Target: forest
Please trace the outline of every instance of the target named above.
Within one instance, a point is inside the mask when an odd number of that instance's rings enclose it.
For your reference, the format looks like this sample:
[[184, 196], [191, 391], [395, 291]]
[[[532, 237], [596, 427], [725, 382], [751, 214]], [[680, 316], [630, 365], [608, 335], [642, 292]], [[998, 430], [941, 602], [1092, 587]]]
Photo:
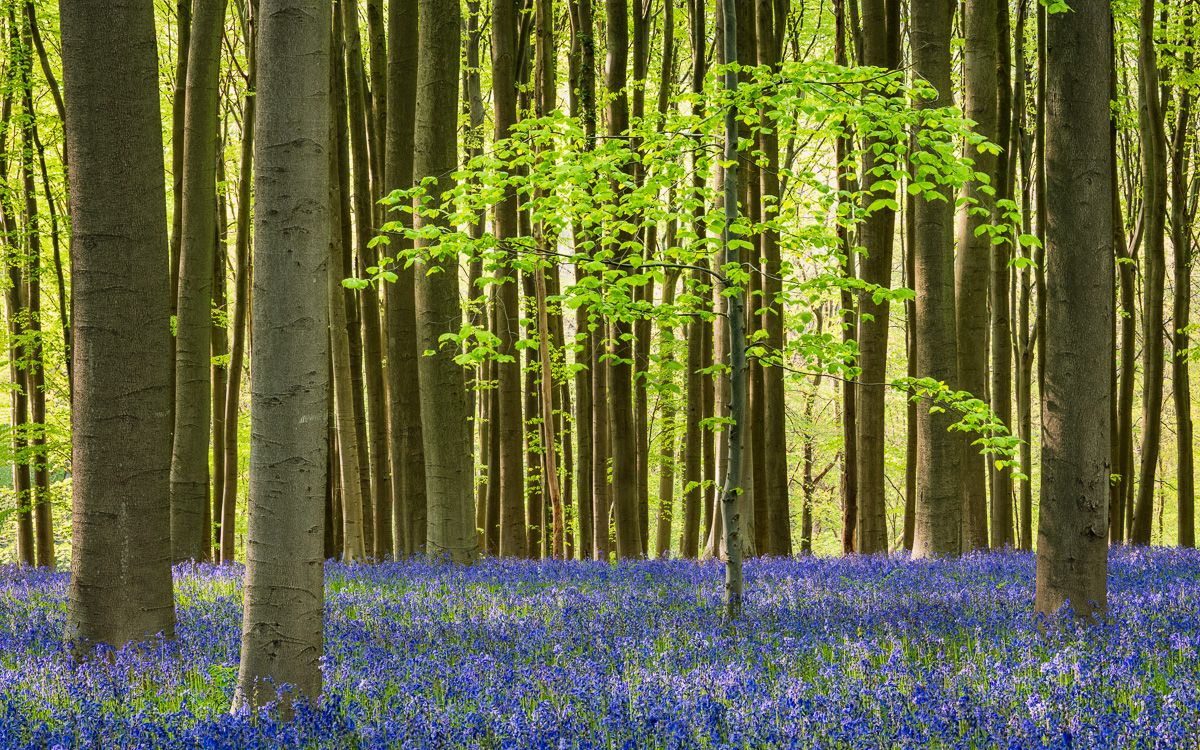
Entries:
[[0, 426], [0, 746], [15, 748], [951, 748], [1200, 747], [1200, 553], [1195, 552], [1192, 277], [1200, 214], [1200, 0], [68, 0], [0, 0], [0, 260], [9, 419]]

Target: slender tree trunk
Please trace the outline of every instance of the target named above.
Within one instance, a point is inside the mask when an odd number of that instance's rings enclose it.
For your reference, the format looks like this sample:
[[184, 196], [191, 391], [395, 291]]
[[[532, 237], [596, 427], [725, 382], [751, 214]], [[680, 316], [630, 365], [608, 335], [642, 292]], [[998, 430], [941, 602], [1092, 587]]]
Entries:
[[[500, 442], [500, 462], [499, 466], [501, 531], [500, 552], [502, 556], [526, 557], [528, 551], [524, 499], [526, 477], [521, 452], [523, 428], [520, 355], [518, 349], [520, 308], [517, 271], [510, 263], [496, 268], [497, 335], [499, 339], [497, 370], [499, 413], [497, 426]], [[513, 0], [499, 0], [494, 5], [492, 15], [492, 75], [494, 98], [495, 141], [506, 139], [517, 122], [516, 79], [517, 8]], [[494, 208], [494, 233], [511, 260], [516, 255], [509, 243], [518, 236], [517, 197], [511, 189]]]
[[[990, 245], [989, 291], [990, 323], [991, 405], [999, 420], [1012, 432], [1012, 344], [1010, 313], [1010, 297], [1012, 282], [1009, 267], [1017, 233], [1012, 231], [1003, 243]], [[997, 43], [997, 113], [995, 130], [997, 141], [1003, 148], [994, 165], [996, 199], [1014, 201], [1015, 162], [1014, 153], [1017, 146], [1018, 134], [1012, 114], [1012, 96], [1009, 0], [996, 0], [996, 12], [993, 18]], [[1008, 469], [991, 470], [991, 503], [990, 507], [991, 547], [998, 548], [1013, 544], [1012, 475]], [[1006, 224], [1006, 209], [994, 204], [992, 208], [993, 224]]]
[[1047, 258], [1047, 323], [1041, 488], [1035, 604], [1037, 614], [1050, 616], [1069, 601], [1077, 616], [1088, 617], [1106, 610], [1110, 436], [1109, 416], [1113, 270], [1111, 196], [1107, 176], [1112, 168], [1109, 145], [1110, 5], [1102, 0], [1078, 0], [1069, 14], [1052, 14], [1047, 21], [1047, 79], [1046, 176], [1048, 193]]
[[240, 667], [233, 705], [256, 708], [279, 697], [274, 685], [289, 684], [294, 692], [283, 698], [286, 705], [299, 699], [315, 705], [322, 691], [324, 577], [323, 572], [323, 524], [328, 442], [328, 297], [313, 291], [328, 287], [329, 244], [335, 225], [330, 216], [332, 137], [329, 93], [331, 31], [329, 6], [319, 0], [261, 0], [255, 195], [256, 199], [254, 264], [263, 283], [254, 292], [251, 403], [252, 440], [249, 473], [249, 518]]
[[[130, 642], [174, 636], [175, 619], [170, 562], [170, 392], [169, 265], [161, 254], [168, 241], [153, 2], [138, 0], [117, 6], [96, 1], [67, 3], [60, 11], [66, 114], [66, 147], [71, 168], [72, 264], [76, 394], [72, 404], [72, 557], [65, 637], [76, 658], [87, 656], [98, 643], [118, 648]], [[112, 461], [113, 446], [121, 446], [122, 461]]]
[[[215, 555], [219, 558], [219, 544], [222, 533], [221, 505], [225, 483], [225, 399], [228, 382], [227, 360], [229, 348], [228, 323], [223, 323], [215, 314], [220, 311], [228, 322], [227, 290], [228, 244], [228, 208], [226, 195], [218, 194], [215, 250], [214, 254], [211, 309], [215, 312], [211, 317], [210, 352], [210, 381], [212, 386], [211, 413], [212, 429], [212, 458], [211, 505], [206, 508], [205, 516], [210, 520], [205, 526], [204, 551], [206, 561], [212, 561]], [[223, 136], [218, 151], [216, 179], [222, 184], [226, 181], [223, 141]]]
[[[906, 402], [906, 428], [905, 465], [903, 547], [911, 554], [914, 548], [916, 501], [917, 491], [918, 432], [918, 403], [910, 398]], [[915, 216], [916, 196], [909, 192], [905, 197], [904, 212], [905, 283], [910, 289], [915, 287], [915, 265], [916, 225]], [[906, 320], [905, 330], [906, 340], [906, 375], [911, 378], [917, 378], [916, 348], [918, 336], [915, 299], [905, 302]], [[907, 165], [912, 169], [911, 157]]]
[[[941, 188], [941, 199], [918, 196], [915, 207], [915, 258], [916, 322], [919, 332], [916, 343], [917, 376], [943, 382], [953, 391], [957, 386], [957, 344], [954, 313], [953, 204], [949, 189]], [[918, 446], [913, 557], [922, 558], [957, 555], [962, 548], [962, 508], [959, 463], [962, 449], [959, 437], [947, 431], [956, 420], [951, 413], [936, 406], [930, 399], [922, 399], [917, 408]], [[929, 82], [939, 92], [936, 100], [919, 99], [915, 105], [923, 110], [954, 105], [951, 78], [951, 28], [954, 4], [948, 0], [938, 0], [913, 5], [912, 25], [914, 74]]]
[[[342, 553], [344, 562], [362, 561], [367, 555], [363, 522], [363, 505], [367, 498], [362, 492], [359, 436], [355, 424], [354, 391], [352, 384], [349, 334], [343, 285], [341, 281], [348, 275], [344, 264], [344, 240], [340, 213], [344, 205], [339, 176], [338, 150], [336, 146], [337, 124], [330, 136], [329, 161], [330, 178], [329, 197], [331, 228], [328, 247], [327, 300], [328, 311], [333, 401], [342, 496], [340, 523], [343, 529]], [[335, 96], [333, 116], [341, 117], [341, 110]], [[334, 19], [332, 26], [336, 43], [338, 20]]]
[[[726, 557], [725, 596], [725, 613], [728, 620], [740, 620], [743, 589], [742, 560], [742, 544], [740, 538], [738, 498], [742, 460], [743, 428], [746, 406], [746, 341], [744, 327], [744, 290], [734, 287], [732, 295], [728, 296], [732, 395], [729, 408], [732, 422], [727, 429], [729, 444], [729, 468], [724, 478], [722, 492], [722, 517]], [[738, 216], [737, 192], [737, 128], [734, 107], [726, 108], [724, 120], [724, 160], [726, 164], [724, 184], [725, 219], [723, 242], [727, 263], [738, 264], [740, 251], [732, 228]], [[724, 49], [727, 64], [737, 63], [737, 14], [734, 0], [724, 0]], [[735, 69], [727, 69], [724, 75], [724, 90], [731, 97], [738, 88], [738, 75]]]
[[[855, 551], [858, 510], [858, 457], [855, 425], [857, 418], [856, 398], [857, 386], [848, 380], [842, 383], [842, 427], [844, 451], [841, 482], [842, 506], [842, 554], [850, 554]], [[843, 345], [858, 339], [858, 317], [855, 311], [855, 297], [849, 288], [843, 288], [841, 295], [842, 319], [841, 324]], [[845, 0], [835, 0], [834, 8], [836, 25], [835, 46], [835, 63], [847, 66], [845, 15]], [[851, 145], [847, 138], [839, 138], [836, 143], [839, 194], [849, 194], [851, 165], [847, 164]], [[842, 274], [847, 280], [855, 278], [854, 254], [847, 225], [839, 224], [837, 231], [842, 262]], [[850, 0], [852, 13], [857, 13], [857, 0]]]
[[[786, 441], [784, 373], [780, 367], [769, 367], [764, 369], [765, 409], [763, 426], [765, 481], [758, 491], [758, 498], [767, 505], [768, 546], [758, 552], [774, 555], [791, 555], [791, 544]], [[782, 352], [784, 345], [784, 320], [782, 302], [782, 267], [778, 233], [768, 229], [762, 234], [764, 310], [762, 326], [767, 331], [766, 345], [771, 352]], [[779, 151], [778, 136], [772, 132], [760, 135], [767, 164], [760, 172], [762, 199], [760, 221], [766, 223], [775, 220], [779, 209]], [[756, 0], [757, 40], [758, 65], [774, 67], [778, 65], [774, 40], [776, 27], [786, 23], [786, 17], [773, 17], [775, 3], [770, 0]]]
[[[24, 218], [27, 252], [25, 263], [27, 267], [25, 299], [27, 315], [24, 376], [29, 405], [28, 441], [32, 486], [29, 497], [32, 507], [36, 545], [35, 562], [38, 567], [55, 568], [54, 540], [48, 460], [46, 448], [46, 403], [44, 361], [41, 325], [40, 281], [41, 271], [41, 234], [33, 163], [37, 151], [34, 141], [35, 117], [30, 67], [22, 66], [20, 71], [23, 108], [26, 115], [21, 125], [22, 158], [21, 162], [22, 190], [25, 200]], [[32, 33], [34, 18], [31, 7], [27, 5], [22, 40], [25, 55], [32, 55]]]
[[[958, 387], [986, 401], [988, 352], [986, 346], [988, 319], [989, 262], [991, 234], [980, 230], [991, 218], [996, 197], [981, 188], [983, 180], [972, 180], [965, 184], [960, 199], [965, 202], [959, 214], [958, 227], [959, 246], [955, 266], [955, 297], [958, 365]], [[975, 123], [972, 130], [994, 144], [997, 140], [997, 58], [996, 0], [969, 0], [964, 4], [963, 25], [966, 39], [963, 56], [965, 91], [964, 114]], [[986, 459], [972, 443], [977, 439], [970, 431], [957, 435], [962, 444], [961, 473], [963, 512], [962, 546], [964, 550], [988, 547], [987, 526]], [[996, 182], [996, 156], [965, 145], [966, 155], [973, 160], [975, 171], [986, 176], [988, 188], [994, 190]]]
[[[427, 255], [440, 242], [423, 239], [417, 241], [416, 296], [419, 350], [435, 352], [418, 360], [426, 468], [429, 495], [427, 554], [436, 560], [445, 556], [457, 562], [469, 562], [478, 556], [473, 510], [474, 482], [471, 438], [463, 369], [455, 360], [456, 347], [442, 345], [441, 336], [460, 331], [462, 315], [456, 259]], [[440, 206], [443, 194], [453, 186], [451, 177], [456, 165], [457, 93], [460, 47], [460, 14], [458, 0], [420, 0], [418, 28], [420, 64], [417, 77], [417, 91], [414, 181], [420, 184], [430, 177], [427, 197], [433, 206]], [[416, 227], [446, 228], [446, 220], [440, 215], [434, 217], [417, 215]]]
[[[371, 495], [364, 495], [363, 530], [366, 553], [369, 558], [379, 557], [391, 551], [391, 481], [387, 442], [387, 395], [384, 377], [379, 294], [373, 285], [360, 290], [358, 297], [361, 318], [368, 422], [368, 443], [359, 447], [369, 454]], [[360, 270], [378, 266], [377, 252], [369, 246], [374, 233], [374, 201], [370, 184], [371, 160], [366, 122], [369, 109], [364, 84], [364, 68], [357, 2], [343, 1], [341, 7], [345, 39], [350, 142], [353, 174], [353, 201], [356, 255]]]
[[[673, 326], [668, 323], [659, 325], [659, 349], [663, 364], [659, 376], [659, 388], [663, 392], [659, 450], [659, 475], [658, 487], [659, 511], [656, 525], [655, 556], [663, 559], [669, 553], [675, 489], [675, 437], [677, 410], [675, 396], [669, 386], [674, 376], [675, 358], [675, 334]], [[677, 283], [680, 273], [676, 271], [667, 274], [663, 289], [662, 304], [665, 309], [675, 305]], [[670, 246], [674, 233], [668, 227], [667, 245]]]
[[[877, 305], [869, 295], [860, 295], [858, 335], [860, 378], [861, 383], [856, 393], [857, 507], [857, 551], [863, 555], [887, 551], [885, 454], [884, 423], [885, 389], [880, 385], [886, 378], [887, 344], [889, 324], [889, 304], [886, 299]], [[863, 0], [864, 60], [866, 64], [893, 70], [898, 62], [899, 27], [899, 0]], [[861, 261], [861, 277], [864, 282], [890, 289], [895, 212], [888, 207], [879, 207], [859, 225], [859, 243], [866, 252]], [[887, 162], [877, 158], [874, 148], [882, 141], [870, 137], [865, 145], [862, 169], [865, 185], [887, 178]], [[868, 204], [893, 198], [894, 190], [869, 190], [865, 199]]]
[[247, 48], [247, 93], [243, 107], [241, 157], [239, 177], [235, 243], [236, 268], [233, 312], [231, 316], [232, 336], [225, 403], [225, 483], [221, 506], [220, 561], [225, 562], [234, 560], [236, 553], [234, 536], [238, 479], [238, 424], [242, 377], [249, 305], [251, 271], [249, 249], [250, 209], [253, 172], [253, 140], [256, 117], [256, 57], [258, 13], [258, 0], [253, 0], [248, 29]]
[[[704, 393], [706, 384], [702, 375], [705, 327], [697, 314], [688, 320], [686, 331], [687, 347], [685, 376], [686, 414], [683, 453], [683, 523], [679, 547], [680, 556], [691, 558], [697, 557], [702, 511], [706, 494], [703, 485], [703, 436], [700, 424], [704, 417]], [[702, 92], [706, 69], [705, 4], [699, 0], [690, 0], [688, 5], [689, 13], [689, 36], [692, 54], [691, 69], [691, 90], [694, 96]], [[692, 227], [697, 245], [705, 238], [704, 207], [698, 206]], [[699, 194], [705, 186], [705, 177], [694, 156], [692, 166], [693, 194]], [[711, 280], [698, 270], [691, 273], [689, 281], [698, 297], [700, 289], [706, 287]], [[705, 145], [698, 135], [694, 155]], [[698, 95], [694, 100], [693, 108], [703, 107]], [[702, 118], [703, 111], [695, 108], [693, 114]]]
[[[632, 341], [633, 325], [618, 315], [611, 320], [612, 357], [608, 367], [609, 372], [607, 398], [609, 426], [612, 435], [622, 437], [611, 441], [612, 461], [612, 485], [617, 555], [625, 558], [641, 556], [641, 548], [637, 487], [637, 443], [625, 437], [636, 433], [632, 364], [635, 354]], [[627, 0], [605, 0], [608, 41], [606, 65], [606, 88], [610, 98], [607, 115], [609, 138], [616, 139], [623, 137], [629, 128], [629, 104], [626, 90], [629, 34]], [[630, 254], [626, 246], [616, 249], [615, 262], [624, 263]], [[621, 244], [632, 238], [621, 232], [614, 241]], [[632, 165], [626, 165], [625, 170], [632, 170]]]
[[205, 549], [211, 547], [209, 530], [202, 528], [209, 488], [210, 356], [212, 284], [216, 234], [216, 157], [218, 140], [218, 82], [221, 38], [224, 26], [225, 0], [196, 0], [187, 69], [187, 108], [185, 120], [178, 310], [176, 320], [176, 394], [171, 476], [172, 561], [205, 559]]
[[1160, 104], [1158, 63], [1154, 38], [1156, 32], [1153, 0], [1143, 0], [1140, 16], [1139, 57], [1139, 117], [1142, 142], [1142, 163], [1145, 228], [1143, 325], [1143, 406], [1141, 459], [1131, 543], [1145, 545], [1150, 543], [1157, 466], [1161, 444], [1161, 413], [1163, 397], [1164, 345], [1165, 224], [1167, 208], [1167, 155], [1163, 112]]
[[[176, 0], [176, 59], [174, 89], [172, 93], [172, 210], [169, 251], [170, 255], [170, 315], [173, 320], [177, 317], [181, 255], [184, 182], [184, 161], [186, 121], [186, 90], [192, 19], [192, 0]], [[176, 342], [174, 334], [171, 339], [172, 353], [170, 365], [171, 380], [170, 403], [170, 420], [172, 440], [174, 439], [176, 399]]]
[[[426, 481], [418, 383], [415, 290], [416, 279], [412, 266], [399, 262], [392, 265], [399, 279], [386, 295], [388, 379], [392, 470], [394, 551], [396, 555], [419, 553], [424, 545], [426, 534]], [[391, 0], [388, 5], [388, 115], [386, 123], [385, 191], [407, 189], [413, 185], [417, 59], [417, 47], [412, 42], [417, 33], [417, 0]], [[395, 256], [411, 248], [411, 240], [393, 235], [388, 254]], [[406, 226], [411, 225], [411, 214], [398, 210], [392, 219]]]
[[[1174, 254], [1172, 378], [1177, 428], [1176, 436], [1177, 460], [1177, 518], [1178, 544], [1182, 547], [1195, 547], [1193, 424], [1191, 413], [1191, 394], [1188, 349], [1190, 345], [1189, 335], [1192, 257], [1192, 222], [1195, 210], [1189, 212], [1188, 175], [1189, 130], [1193, 133], [1191, 89], [1180, 87], [1172, 156], [1171, 237]], [[1181, 70], [1193, 70], [1193, 47], [1188, 47], [1183, 55]], [[1190, 16], [1185, 23], [1184, 29], [1195, 32], [1196, 6], [1193, 2], [1189, 7]]]

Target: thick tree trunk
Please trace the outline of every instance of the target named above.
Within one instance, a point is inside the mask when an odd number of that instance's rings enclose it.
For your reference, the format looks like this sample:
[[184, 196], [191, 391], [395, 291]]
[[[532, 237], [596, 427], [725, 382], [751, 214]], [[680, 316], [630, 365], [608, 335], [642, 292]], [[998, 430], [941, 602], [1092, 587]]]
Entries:
[[1109, 171], [1112, 167], [1109, 144], [1110, 6], [1101, 0], [1077, 0], [1070, 14], [1052, 14], [1047, 21], [1047, 75], [1046, 176], [1048, 193], [1047, 258], [1047, 321], [1041, 491], [1038, 536], [1035, 612], [1050, 617], [1069, 601], [1077, 616], [1086, 617], [1106, 611], [1108, 498], [1110, 474], [1110, 377], [1113, 273], [1114, 263]]
[[1150, 543], [1157, 467], [1161, 445], [1161, 415], [1163, 396], [1164, 352], [1165, 227], [1167, 207], [1167, 157], [1164, 118], [1160, 103], [1158, 63], [1154, 38], [1156, 31], [1153, 0], [1143, 0], [1140, 16], [1139, 64], [1139, 117], [1142, 142], [1142, 163], [1145, 228], [1143, 321], [1143, 343], [1142, 450], [1134, 518], [1130, 542], [1145, 545]]
[[176, 393], [171, 475], [172, 556], [174, 562], [205, 559], [211, 533], [203, 524], [208, 499], [209, 471], [211, 301], [216, 218], [216, 157], [218, 140], [218, 82], [221, 41], [224, 25], [225, 0], [196, 0], [187, 69], [187, 109], [185, 117], [181, 236], [178, 305], [176, 321]]
[[[917, 376], [943, 382], [952, 390], [956, 389], [958, 372], [954, 309], [953, 204], [949, 189], [942, 188], [940, 200], [918, 196], [915, 207], [915, 260], [916, 320], [919, 332], [916, 343]], [[962, 507], [959, 468], [962, 441], [947, 429], [957, 420], [952, 413], [926, 398], [918, 404], [918, 443], [913, 557], [922, 558], [957, 555], [962, 548]], [[952, 106], [954, 100], [951, 79], [951, 25], [954, 5], [948, 0], [938, 0], [913, 6], [914, 73], [930, 83], [939, 92], [936, 100], [919, 99], [915, 106], [924, 109]]]
[[[886, 299], [877, 305], [869, 295], [860, 295], [858, 335], [860, 380], [856, 395], [857, 505], [856, 550], [864, 555], [887, 551], [885, 452], [885, 388], [880, 385], [886, 377], [889, 319], [889, 304]], [[894, 69], [898, 63], [899, 17], [899, 0], [863, 0], [864, 63], [881, 68]], [[861, 280], [890, 289], [895, 212], [888, 207], [879, 207], [859, 225], [859, 245], [866, 251], [861, 260]], [[862, 167], [864, 185], [867, 189], [866, 204], [893, 199], [894, 190], [871, 190], [873, 183], [887, 179], [887, 162], [878, 158], [873, 148], [881, 142], [873, 138], [867, 141]]]
[[[66, 111], [66, 147], [70, 162], [72, 234], [72, 265], [76, 392], [73, 404], [72, 459], [72, 558], [65, 638], [78, 659], [99, 643], [119, 648], [132, 641], [174, 636], [175, 619], [170, 562], [170, 392], [169, 265], [161, 254], [168, 241], [153, 2], [144, 0], [116, 5], [95, 1], [67, 3], [60, 11]], [[121, 446], [122, 461], [112, 461], [113, 446]]]
[[[417, 251], [423, 251], [416, 265], [416, 296], [419, 350], [435, 352], [418, 360], [428, 495], [427, 555], [435, 559], [445, 557], [464, 564], [478, 556], [473, 507], [474, 487], [472, 444], [463, 368], [455, 361], [456, 347], [441, 344], [441, 336], [460, 332], [462, 314], [456, 258], [438, 258], [426, 254], [440, 242], [426, 239], [418, 240]], [[419, 0], [419, 65], [418, 69], [414, 177], [416, 184], [432, 177], [427, 196], [433, 206], [441, 206], [442, 196], [452, 187], [451, 175], [456, 167], [457, 93], [460, 46], [460, 14], [458, 0]], [[444, 217], [416, 216], [416, 227], [447, 227]]]
[[[170, 315], [173, 320], [178, 311], [179, 280], [181, 256], [184, 179], [184, 149], [186, 114], [186, 88], [192, 20], [192, 0], [176, 0], [176, 59], [174, 88], [172, 94], [172, 211], [169, 246], [170, 268]], [[176, 403], [176, 341], [173, 335], [171, 340], [172, 354], [170, 365], [171, 382], [170, 403], [170, 417], [171, 433], [173, 441]]]
[[233, 705], [256, 708], [279, 697], [274, 685], [290, 684], [294, 691], [283, 700], [316, 703], [322, 691], [324, 577], [323, 572], [323, 526], [327, 466], [329, 323], [326, 266], [333, 223], [329, 213], [331, 133], [329, 89], [331, 32], [329, 5], [321, 0], [261, 0], [262, 15], [259, 35], [255, 192], [256, 202], [254, 263], [258, 279], [253, 298], [254, 341], [251, 353], [251, 454], [249, 470], [249, 517], [240, 667]]

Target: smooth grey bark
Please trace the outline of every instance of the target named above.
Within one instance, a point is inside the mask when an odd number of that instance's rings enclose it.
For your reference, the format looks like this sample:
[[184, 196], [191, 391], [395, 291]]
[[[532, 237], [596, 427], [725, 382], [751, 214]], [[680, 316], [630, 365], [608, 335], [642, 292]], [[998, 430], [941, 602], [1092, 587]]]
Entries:
[[[915, 310], [918, 332], [916, 340], [917, 377], [931, 377], [955, 390], [958, 376], [954, 297], [953, 200], [948, 185], [940, 187], [941, 200], [918, 196], [915, 202], [914, 287], [916, 294]], [[938, 411], [928, 398], [918, 403], [917, 492], [915, 503], [913, 555], [916, 559], [959, 554], [962, 542], [962, 508], [959, 469], [962, 442], [948, 430], [957, 419], [947, 410]], [[954, 10], [951, 0], [933, 0], [913, 5], [912, 32], [914, 73], [929, 82], [939, 92], [935, 100], [918, 99], [916, 106], [922, 110], [953, 105], [951, 77], [951, 24]], [[922, 169], [915, 177], [925, 180]]]
[[[424, 253], [440, 243], [435, 240], [417, 240], [416, 296], [419, 351], [433, 351], [418, 360], [428, 499], [427, 555], [432, 558], [448, 557], [457, 562], [471, 562], [479, 553], [474, 524], [474, 485], [472, 437], [469, 431], [470, 414], [466, 394], [463, 368], [455, 361], [456, 347], [441, 343], [442, 335], [459, 333], [462, 317], [456, 257], [431, 257]], [[459, 0], [420, 0], [418, 20], [419, 55], [421, 60], [417, 75], [414, 181], [418, 184], [432, 176], [427, 192], [430, 207], [441, 208], [442, 195], [451, 188], [456, 163], [460, 29]], [[416, 228], [447, 225], [443, 214], [427, 215], [423, 212], [415, 217]]]
[[[742, 549], [738, 495], [741, 487], [742, 457], [746, 411], [746, 380], [745, 291], [736, 287], [728, 298], [731, 372], [730, 376], [731, 394], [729, 409], [732, 422], [728, 425], [729, 463], [722, 485], [721, 504], [725, 554], [725, 613], [728, 620], [740, 619], [743, 592]], [[737, 146], [738, 137], [734, 106], [726, 109], [724, 120], [724, 160], [726, 164], [723, 187], [725, 224], [722, 238], [727, 264], [739, 263], [740, 251], [732, 228], [738, 216], [737, 190], [738, 178]], [[737, 16], [735, 0], [724, 0], [724, 47], [726, 64], [737, 63]], [[738, 86], [738, 72], [731, 68], [724, 72], [724, 89], [728, 96], [734, 96]]]
[[211, 384], [211, 311], [217, 211], [216, 160], [218, 140], [218, 76], [226, 0], [195, 0], [187, 70], [187, 90], [183, 148], [182, 218], [175, 347], [175, 410], [171, 473], [172, 560], [176, 562], [207, 559], [206, 550], [211, 547], [211, 530], [204, 528], [205, 509], [208, 503]]
[[[101, 643], [115, 647], [160, 636], [174, 637], [175, 616], [170, 565], [170, 390], [169, 265], [162, 253], [168, 242], [153, 0], [135, 0], [116, 6], [101, 0], [73, 0], [60, 6], [62, 55], [71, 192], [74, 362], [76, 390], [73, 402], [72, 461], [72, 555], [65, 638], [77, 658]], [[113, 461], [114, 447], [121, 451], [121, 461]]]
[[1035, 613], [1050, 616], [1069, 603], [1078, 617], [1093, 618], [1107, 609], [1108, 499], [1111, 469], [1110, 418], [1114, 258], [1112, 224], [1110, 126], [1110, 4], [1103, 0], [1076, 0], [1070, 13], [1052, 13], [1047, 20], [1046, 105], [1047, 269], [1045, 390], [1043, 394], [1042, 475], [1038, 532]]
[[328, 357], [327, 261], [332, 224], [329, 208], [331, 12], [324, 0], [261, 0], [257, 78], [259, 97], [255, 138], [255, 224], [251, 409], [247, 547], [240, 665], [233, 706], [255, 708], [278, 697], [276, 687], [288, 683], [296, 691], [284, 700], [317, 703], [322, 689], [324, 579], [323, 572], [325, 494], [328, 468]]

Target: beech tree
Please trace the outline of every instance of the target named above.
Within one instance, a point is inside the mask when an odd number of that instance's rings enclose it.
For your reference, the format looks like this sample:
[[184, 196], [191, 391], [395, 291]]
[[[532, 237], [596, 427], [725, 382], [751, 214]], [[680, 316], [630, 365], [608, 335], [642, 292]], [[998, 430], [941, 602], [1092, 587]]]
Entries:
[[329, 94], [331, 34], [329, 5], [322, 0], [262, 0], [258, 44], [258, 98], [255, 143], [255, 221], [252, 373], [248, 520], [240, 667], [234, 705], [255, 708], [278, 698], [276, 686], [291, 685], [296, 692], [285, 699], [317, 702], [322, 688], [324, 577], [324, 513], [327, 470], [328, 364], [327, 258], [330, 233], [328, 147], [330, 132]]
[[1109, 146], [1110, 6], [1101, 0], [1076, 0], [1070, 13], [1051, 13], [1047, 20], [1046, 178], [1048, 195], [1046, 236], [1047, 332], [1043, 408], [1041, 504], [1038, 528], [1035, 612], [1049, 616], [1068, 602], [1077, 616], [1088, 617], [1104, 612], [1107, 606], [1108, 499], [1111, 472], [1110, 417], [1114, 263], [1111, 197], [1108, 176], [1113, 166]]
[[[75, 656], [85, 656], [98, 643], [117, 647], [159, 636], [174, 637], [175, 618], [170, 563], [170, 388], [169, 267], [163, 253], [168, 241], [153, 2], [137, 0], [114, 7], [100, 0], [75, 0], [60, 7], [67, 151], [70, 167], [73, 256], [72, 261], [76, 391], [73, 403], [72, 557], [66, 635]], [[113, 446], [121, 446], [121, 461], [112, 461]]]

